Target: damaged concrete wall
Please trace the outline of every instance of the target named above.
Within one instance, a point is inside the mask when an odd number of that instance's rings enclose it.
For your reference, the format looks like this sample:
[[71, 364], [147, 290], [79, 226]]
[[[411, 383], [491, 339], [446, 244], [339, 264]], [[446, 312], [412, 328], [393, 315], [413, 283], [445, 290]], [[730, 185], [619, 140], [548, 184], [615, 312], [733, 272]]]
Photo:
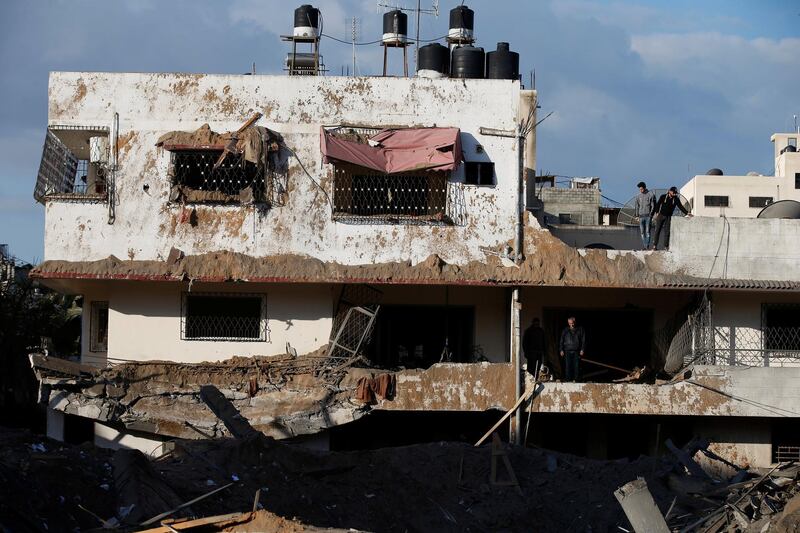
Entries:
[[[520, 101], [520, 83], [503, 80], [481, 80], [156, 74], [56, 73], [49, 77], [49, 125], [110, 125], [115, 111], [120, 116], [119, 165], [115, 224], [107, 224], [106, 205], [99, 203], [46, 202], [45, 259], [78, 261], [105, 258], [112, 254], [121, 258], [153, 260], [165, 259], [173, 245], [192, 255], [223, 249], [258, 257], [279, 254], [296, 254], [347, 264], [410, 260], [417, 263], [435, 252], [453, 264], [484, 258], [480, 246], [497, 246], [513, 238], [518, 166], [516, 139], [480, 135], [479, 127], [514, 130]], [[186, 217], [182, 206], [168, 203], [170, 184], [168, 176], [169, 153], [154, 146], [158, 137], [169, 130], [194, 130], [206, 122], [219, 132], [237, 129], [255, 111], [265, 115], [258, 123], [279, 132], [314, 179], [331, 195], [332, 187], [331, 165], [320, 165], [319, 126], [349, 123], [379, 127], [395, 125], [452, 126], [461, 128], [468, 148], [480, 144], [485, 155], [494, 162], [498, 183], [493, 187], [461, 187], [467, 222], [463, 226], [353, 225], [332, 222], [328, 200], [292, 157], [289, 161], [289, 179], [286, 206], [263, 210], [238, 206], [196, 206], [194, 217]], [[453, 177], [463, 182], [463, 167]]]
[[694, 366], [691, 379], [663, 385], [626, 384], [546, 383], [534, 406], [534, 411], [558, 413], [565, 412], [619, 414], [642, 414], [761, 417], [800, 417], [800, 399], [795, 392], [800, 384], [800, 368], [772, 368], [709, 366]]

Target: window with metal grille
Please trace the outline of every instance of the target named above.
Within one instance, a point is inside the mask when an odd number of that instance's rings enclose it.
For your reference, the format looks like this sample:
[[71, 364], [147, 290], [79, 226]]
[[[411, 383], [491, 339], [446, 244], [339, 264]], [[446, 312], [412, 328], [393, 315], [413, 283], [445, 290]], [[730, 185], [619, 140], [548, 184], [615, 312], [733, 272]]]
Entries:
[[348, 165], [334, 165], [334, 174], [333, 215], [336, 220], [356, 219], [383, 222], [416, 221], [450, 223], [453, 219], [448, 198], [448, 174], [440, 172], [408, 173], [387, 175], [378, 173], [359, 167]]
[[47, 131], [34, 194], [36, 200], [43, 203], [47, 199], [71, 199], [102, 200], [107, 197], [109, 166], [109, 129], [104, 127], [50, 126]]
[[495, 185], [494, 170], [494, 162], [464, 162], [465, 174], [465, 183], [471, 185], [479, 185], [488, 186]]
[[171, 173], [173, 185], [184, 187], [192, 191], [200, 191], [200, 194], [185, 194], [185, 199], [190, 202], [226, 202], [239, 201], [245, 197], [249, 200], [261, 201], [264, 195], [264, 178], [262, 170], [255, 164], [244, 159], [244, 154], [228, 153], [218, 167], [214, 168], [223, 153], [222, 149], [181, 149], [171, 151]]
[[778, 351], [800, 351], [800, 304], [762, 304], [762, 325], [764, 349]]
[[729, 207], [729, 196], [707, 195], [704, 198], [704, 207]]
[[92, 301], [90, 305], [91, 314], [90, 317], [90, 343], [89, 350], [92, 352], [107, 352], [108, 333], [109, 301]]
[[183, 293], [182, 302], [182, 340], [245, 341], [267, 341], [266, 312], [266, 296], [257, 294]]
[[773, 203], [773, 197], [759, 197], [761, 196], [754, 197], [750, 196], [749, 199], [749, 207], [754, 208], [762, 208]]

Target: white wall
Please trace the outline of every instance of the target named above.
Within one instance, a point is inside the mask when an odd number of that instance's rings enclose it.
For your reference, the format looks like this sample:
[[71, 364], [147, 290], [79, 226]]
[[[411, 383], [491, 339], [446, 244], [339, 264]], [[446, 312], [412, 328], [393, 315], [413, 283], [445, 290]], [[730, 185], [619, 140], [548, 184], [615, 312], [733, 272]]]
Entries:
[[[339, 296], [340, 286], [324, 284], [265, 284], [261, 283], [231, 284], [192, 283], [191, 292], [231, 292], [265, 294], [268, 334], [267, 342], [242, 342], [181, 340], [181, 295], [190, 288], [187, 283], [127, 281], [88, 281], [74, 284], [71, 292], [78, 291], [84, 295], [84, 343], [81, 362], [104, 366], [106, 358], [132, 360], [166, 360], [184, 362], [216, 361], [236, 356], [284, 354], [287, 342], [301, 354], [310, 352], [327, 343], [330, 336], [335, 299]], [[377, 288], [384, 293], [380, 302], [387, 305], [434, 305], [473, 306], [475, 311], [475, 344], [480, 346], [488, 360], [501, 363], [508, 359], [507, 289], [490, 287], [398, 286], [385, 285]], [[108, 354], [89, 352], [88, 342], [91, 300], [109, 300], [109, 329]]]
[[274, 355], [286, 353], [287, 342], [301, 354], [310, 352], [327, 343], [332, 323], [333, 301], [333, 286], [321, 284], [296, 285], [266, 284], [231, 285], [194, 283], [191, 292], [231, 292], [265, 294], [268, 334], [266, 342], [245, 342], [181, 340], [181, 294], [188, 289], [188, 284], [136, 282], [117, 282], [109, 287], [110, 303], [108, 357], [129, 360], [166, 360], [184, 362], [217, 361], [237, 356]]
[[[770, 197], [775, 201], [789, 199], [800, 200], [800, 190], [794, 189], [794, 175], [791, 179], [772, 176], [703, 176], [694, 177], [680, 189], [680, 193], [693, 203], [692, 213], [697, 216], [712, 217], [721, 216], [755, 218], [764, 206], [749, 208], [749, 197]], [[704, 196], [729, 196], [729, 207], [705, 207]]]
[[[252, 255], [299, 254], [347, 264], [409, 260], [416, 263], [435, 252], [452, 264], [485, 258], [479, 247], [502, 244], [514, 237], [518, 173], [517, 139], [480, 135], [480, 127], [514, 130], [520, 106], [520, 85], [517, 81], [402, 78], [359, 78], [164, 74], [54, 73], [49, 78], [49, 125], [111, 125], [114, 111], [120, 114], [120, 153], [115, 224], [107, 224], [106, 204], [47, 201], [45, 227], [45, 260], [97, 260], [113, 254], [121, 258], [164, 259], [173, 245], [191, 255], [223, 249]], [[494, 161], [498, 184], [493, 187], [462, 187], [467, 218], [464, 226], [354, 225], [333, 222], [326, 200], [295, 159], [290, 159], [288, 205], [261, 212], [247, 206], [197, 206], [197, 227], [181, 222], [181, 206], [167, 204], [170, 184], [167, 174], [170, 154], [154, 146], [158, 137], [169, 130], [194, 130], [206, 122], [218, 133], [236, 129], [257, 110], [265, 115], [258, 123], [279, 132], [317, 182], [331, 192], [332, 166], [321, 164], [319, 126], [347, 123], [372, 126], [407, 125], [460, 127], [468, 160], [475, 144], [481, 144], [486, 157]], [[452, 178], [463, 181], [463, 169]], [[525, 165], [535, 169], [535, 161]]]
[[663, 263], [649, 262], [652, 266], [663, 272], [685, 274], [701, 278], [713, 278], [800, 281], [800, 220], [692, 217], [673, 217], [670, 247], [670, 253], [659, 256]]

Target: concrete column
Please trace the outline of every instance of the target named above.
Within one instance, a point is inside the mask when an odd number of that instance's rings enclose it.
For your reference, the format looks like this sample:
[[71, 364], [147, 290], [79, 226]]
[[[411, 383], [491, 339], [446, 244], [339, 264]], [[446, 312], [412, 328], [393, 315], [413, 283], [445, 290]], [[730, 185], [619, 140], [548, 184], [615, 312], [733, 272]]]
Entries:
[[47, 409], [46, 426], [46, 437], [62, 442], [64, 441], [65, 421], [65, 413], [49, 408]]

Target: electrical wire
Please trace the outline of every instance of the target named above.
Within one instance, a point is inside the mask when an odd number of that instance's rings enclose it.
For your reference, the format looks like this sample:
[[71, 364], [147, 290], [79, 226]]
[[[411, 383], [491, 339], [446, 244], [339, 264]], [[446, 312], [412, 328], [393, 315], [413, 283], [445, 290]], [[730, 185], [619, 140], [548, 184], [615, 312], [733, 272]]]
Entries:
[[[340, 43], [352, 46], [353, 45], [360, 46], [371, 45], [383, 42], [382, 38], [377, 40], [362, 42], [357, 42], [349, 41], [337, 38], [327, 34], [321, 33], [321, 37], [324, 37]], [[420, 39], [419, 42], [424, 42], [426, 43], [438, 41], [446, 38], [448, 35], [444, 35], [433, 39]]]
[[331, 209], [333, 209], [332, 202], [328, 194], [325, 190], [313, 177], [307, 170], [300, 159], [294, 151], [290, 147], [283, 145], [286, 149], [297, 161], [301, 168], [309, 179], [321, 190], [325, 197]]

